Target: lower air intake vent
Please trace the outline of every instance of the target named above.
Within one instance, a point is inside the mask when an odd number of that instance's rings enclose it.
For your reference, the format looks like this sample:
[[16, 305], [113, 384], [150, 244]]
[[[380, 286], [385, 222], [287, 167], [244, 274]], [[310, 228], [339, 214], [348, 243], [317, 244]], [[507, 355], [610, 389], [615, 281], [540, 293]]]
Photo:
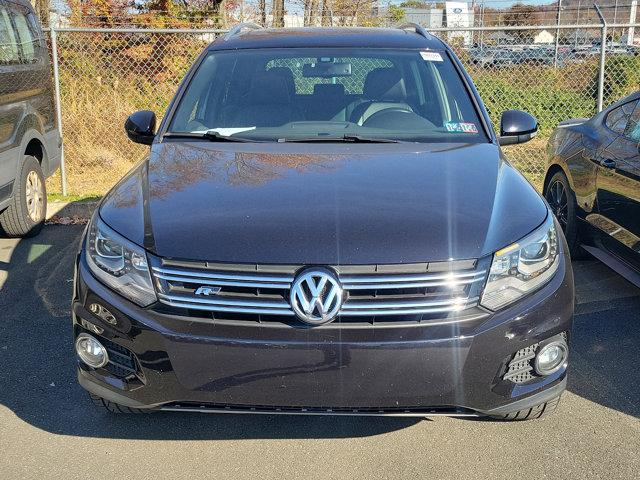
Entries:
[[136, 359], [133, 353], [127, 349], [115, 343], [104, 338], [100, 338], [101, 342], [107, 350], [109, 358], [109, 363], [103, 368], [114, 376], [123, 379], [133, 377], [137, 377], [138, 372]]
[[509, 380], [515, 383], [525, 383], [537, 377], [533, 371], [533, 363], [539, 343], [535, 343], [518, 351], [509, 364], [506, 372], [503, 377], [504, 380]]

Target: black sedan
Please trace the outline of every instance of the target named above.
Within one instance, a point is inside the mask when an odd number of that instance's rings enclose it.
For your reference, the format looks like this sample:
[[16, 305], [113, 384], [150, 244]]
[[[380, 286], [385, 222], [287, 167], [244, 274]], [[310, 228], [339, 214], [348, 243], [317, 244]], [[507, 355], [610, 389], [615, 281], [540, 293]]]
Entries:
[[552, 134], [548, 146], [549, 163], [544, 184], [545, 197], [556, 215], [565, 233], [573, 258], [581, 257], [586, 251], [602, 261], [636, 285], [640, 286], [640, 92], [636, 92], [605, 109], [590, 119], [573, 119], [561, 123]]

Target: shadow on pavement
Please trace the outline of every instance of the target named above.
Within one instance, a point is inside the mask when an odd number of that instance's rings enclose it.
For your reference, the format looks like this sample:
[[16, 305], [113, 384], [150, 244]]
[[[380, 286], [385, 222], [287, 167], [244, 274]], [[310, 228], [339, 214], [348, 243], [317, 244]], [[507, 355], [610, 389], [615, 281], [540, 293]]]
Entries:
[[[412, 418], [319, 417], [183, 414], [160, 413], [149, 416], [121, 416], [105, 414], [94, 409], [83, 390], [76, 384], [70, 315], [70, 305], [74, 260], [83, 226], [47, 226], [38, 237], [21, 241], [0, 238], [0, 409], [6, 407], [21, 419], [37, 428], [57, 434], [92, 437], [142, 439], [185, 439], [340, 438], [370, 436], [406, 428], [420, 421]], [[575, 264], [578, 302], [573, 339], [572, 367], [569, 386], [571, 392], [602, 405], [640, 418], [640, 374], [635, 365], [640, 347], [640, 292], [598, 262], [590, 261]]]
[[568, 390], [591, 401], [615, 410], [640, 418], [640, 371], [637, 367], [638, 355], [640, 348], [640, 290], [597, 261], [574, 262], [577, 304], [573, 330], [571, 367]]

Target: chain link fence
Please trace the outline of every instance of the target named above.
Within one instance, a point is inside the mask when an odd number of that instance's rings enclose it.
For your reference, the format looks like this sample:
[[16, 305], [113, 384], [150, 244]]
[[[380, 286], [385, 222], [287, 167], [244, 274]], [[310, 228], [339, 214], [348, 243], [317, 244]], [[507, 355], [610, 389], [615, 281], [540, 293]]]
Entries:
[[[63, 29], [50, 31], [55, 47], [64, 145], [66, 194], [87, 195], [104, 193], [144, 155], [146, 147], [134, 144], [127, 139], [123, 129], [124, 120], [132, 112], [143, 109], [154, 110], [160, 117], [166, 109], [183, 76], [201, 51], [223, 31], [217, 30]], [[506, 155], [537, 188], [541, 187], [544, 173], [546, 140], [559, 122], [570, 118], [589, 117], [597, 112], [600, 103], [606, 105], [639, 88], [640, 74], [640, 58], [635, 48], [608, 41], [605, 25], [579, 25], [554, 27], [499, 27], [459, 29], [436, 29], [432, 32], [450, 43], [472, 76], [496, 128], [502, 111], [520, 108], [531, 113], [540, 121], [539, 137], [526, 144], [504, 148]], [[556, 44], [533, 43], [542, 31], [562, 32], [563, 41]], [[49, 192], [62, 192], [62, 180], [59, 175], [49, 180]], [[353, 69], [353, 75], [366, 76], [368, 65]], [[615, 25], [621, 31], [630, 25]]]

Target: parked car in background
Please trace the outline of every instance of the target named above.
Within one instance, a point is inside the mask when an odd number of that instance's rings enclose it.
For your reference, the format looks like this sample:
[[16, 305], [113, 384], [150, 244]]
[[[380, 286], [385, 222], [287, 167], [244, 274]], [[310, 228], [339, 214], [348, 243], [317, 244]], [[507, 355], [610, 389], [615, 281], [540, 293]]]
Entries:
[[41, 229], [45, 219], [47, 201], [46, 196], [45, 179], [56, 171], [60, 165], [61, 138], [56, 125], [49, 57], [45, 39], [30, 3], [26, 0], [0, 0], [0, 226], [3, 233], [12, 236], [23, 236], [34, 235]]
[[474, 47], [469, 49], [469, 60], [471, 64], [480, 67], [489, 67], [493, 64], [494, 50], [489, 48]]
[[548, 144], [549, 163], [544, 185], [544, 195], [561, 225], [574, 258], [589, 252], [635, 284], [640, 285], [640, 91], [612, 105], [590, 119], [572, 119], [561, 123], [553, 133]]
[[502, 48], [497, 48], [493, 50], [492, 57], [492, 67], [506, 67], [518, 64], [522, 51], [518, 51]]
[[240, 25], [208, 47], [188, 73], [157, 130], [153, 111], [132, 113], [124, 127], [132, 141], [150, 146], [150, 154], [104, 197], [90, 222], [77, 261], [72, 311], [79, 380], [97, 406], [113, 412], [188, 411], [365, 415], [482, 415], [515, 420], [536, 418], [553, 412], [565, 388], [574, 299], [573, 277], [564, 237], [545, 201], [501, 153], [500, 144], [524, 143], [535, 135], [538, 122], [524, 111], [506, 111], [497, 136], [475, 87], [449, 45], [415, 25], [400, 29], [261, 29]]

